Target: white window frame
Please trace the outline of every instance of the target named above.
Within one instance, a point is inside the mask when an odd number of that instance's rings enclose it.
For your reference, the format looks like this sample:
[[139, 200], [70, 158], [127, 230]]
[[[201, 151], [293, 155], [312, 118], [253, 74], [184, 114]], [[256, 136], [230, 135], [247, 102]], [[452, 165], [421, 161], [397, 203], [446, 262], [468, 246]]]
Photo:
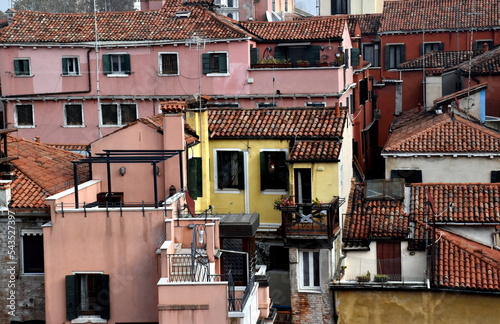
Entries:
[[441, 43], [442, 45], [442, 42], [436, 41], [434, 42], [423, 42], [422, 45], [422, 55], [424, 55], [430, 52], [435, 50], [436, 49], [432, 49], [428, 51], [426, 51], [426, 46], [432, 46], [437, 45], [438, 49], [437, 49], [438, 51]]
[[21, 265], [21, 274], [24, 276], [43, 276], [45, 272], [25, 272], [24, 255], [24, 251], [25, 247], [24, 238], [26, 236], [41, 236], [43, 240], [43, 230], [41, 229], [22, 229], [21, 232], [20, 243]]
[[395, 56], [398, 56], [399, 56], [401, 60], [401, 49], [405, 49], [403, 50], [406, 51], [406, 45], [403, 43], [388, 43], [390, 44], [386, 44], [386, 50], [387, 48], [390, 52], [384, 55], [384, 61], [385, 59], [385, 55], [389, 55], [390, 66], [392, 62], [393, 61], [395, 62], [394, 66], [385, 67], [386, 69], [391, 70], [396, 70], [398, 69], [398, 65], [404, 62], [405, 61], [404, 59], [399, 62], [396, 63], [396, 58], [398, 57], [394, 57], [394, 60], [391, 58], [393, 58], [391, 54], [391, 48], [398, 49], [399, 54]]
[[[16, 77], [32, 77], [33, 75], [32, 76], [31, 58], [27, 57], [16, 57], [18, 58], [14, 58], [14, 71], [13, 75]], [[17, 74], [16, 72], [15, 65], [15, 61], [28, 61], [28, 74]]]
[[[234, 188], [218, 188], [218, 176], [219, 178], [218, 171], [218, 152], [243, 152], [244, 154], [244, 150], [233, 148], [228, 148], [224, 149], [214, 149], [214, 192], [217, 193], [231, 193], [238, 194], [242, 192], [242, 189]], [[246, 156], [247, 155], [243, 154], [243, 170], [244, 174], [246, 172], [245, 170], [247, 166]], [[245, 182], [244, 186], [245, 188], [247, 184]], [[247, 181], [246, 177], [245, 176], [245, 181]]]
[[[85, 127], [84, 112], [84, 110], [83, 103], [77, 102], [68, 102], [63, 104], [63, 113], [64, 123], [64, 127], [73, 128]], [[67, 112], [66, 107], [69, 105], [80, 105], [81, 109], [82, 124], [78, 125], [72, 125], [67, 123], [68, 119], [67, 118]]]
[[[34, 105], [30, 103], [18, 103], [20, 104], [15, 104], [14, 111], [14, 121], [17, 128], [35, 128], [35, 120]], [[19, 125], [18, 120], [18, 106], [31, 106], [32, 116], [32, 125]]]
[[277, 102], [257, 102], [256, 104], [256, 108], [277, 108], [278, 106]]
[[[305, 102], [304, 105], [305, 107], [316, 108], [322, 108], [327, 107], [327, 102], [321, 102], [317, 101], [319, 102]], [[317, 105], [314, 105], [315, 104]]]
[[[321, 254], [320, 250], [298, 250], [299, 254], [298, 275], [298, 287], [299, 291], [314, 292], [321, 292]], [[308, 254], [308, 259], [309, 263], [308, 266], [309, 282], [315, 283], [314, 282], [315, 277], [314, 272], [314, 253], [318, 254], [317, 268], [318, 266], [319, 286], [311, 285], [306, 286], [304, 283], [305, 275], [306, 275], [305, 270], [305, 252], [309, 253]]]
[[63, 56], [62, 59], [67, 61], [72, 60], [73, 62], [73, 69], [71, 72], [68, 64], [67, 69], [67, 73], [65, 74], [63, 69], [63, 71], [62, 75], [65, 76], [81, 76], [81, 73], [79, 56]]
[[[135, 105], [136, 117], [137, 120], [138, 118], [138, 107], [137, 103], [130, 102], [126, 102], [120, 103], [112, 102], [114, 103], [101, 103], [99, 119], [100, 126], [103, 127], [121, 127], [127, 125], [126, 123], [123, 123], [122, 118], [122, 114], [121, 105]], [[103, 111], [102, 106], [104, 106], [105, 105], [116, 105], [117, 107], [117, 124], [104, 124], [103, 121]]]
[[203, 54], [207, 54], [211, 55], [220, 54], [225, 54], [226, 56], [226, 68], [227, 72], [224, 73], [220, 72], [213, 72], [205, 74], [205, 76], [209, 77], [226, 76], [230, 76], [230, 71], [229, 56], [229, 52], [227, 51], [211, 51]]
[[[288, 191], [284, 189], [265, 189], [260, 191], [263, 194], [270, 194], [277, 195], [275, 194], [287, 195], [288, 193]], [[285, 160], [287, 160], [289, 155], [288, 149], [261, 149], [260, 152], [284, 152], [285, 154]], [[260, 169], [260, 165], [259, 167], [259, 174], [263, 171], [261, 170]], [[288, 184], [290, 180], [291, 179], [288, 179]]]
[[[162, 76], [176, 76], [180, 74], [179, 63], [179, 53], [175, 52], [159, 52], [158, 55], [158, 67], [159, 75]], [[162, 55], [175, 55], [176, 57], [177, 73], [164, 73], [163, 70], [162, 59]]]

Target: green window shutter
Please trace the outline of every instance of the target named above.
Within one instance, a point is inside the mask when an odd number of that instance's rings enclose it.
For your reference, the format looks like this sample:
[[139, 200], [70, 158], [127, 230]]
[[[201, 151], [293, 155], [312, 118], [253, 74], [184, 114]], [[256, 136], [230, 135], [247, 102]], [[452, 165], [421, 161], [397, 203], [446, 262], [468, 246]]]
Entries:
[[425, 44], [423, 43], [421, 43], [419, 47], [419, 55], [421, 56], [425, 54], [424, 52]]
[[439, 43], [438, 47], [440, 51], [443, 51], [444, 49], [444, 43]]
[[104, 319], [109, 319], [110, 317], [110, 296], [109, 279], [109, 275], [105, 274], [101, 274], [100, 277], [100, 289], [97, 293], [97, 301], [100, 306], [102, 308], [100, 317]]
[[244, 159], [243, 152], [237, 152], [238, 154], [238, 189], [242, 190], [245, 189], [244, 176]]
[[400, 45], [401, 47], [401, 52], [400, 50], [401, 56], [401, 61], [396, 65], [398, 65], [406, 61], [405, 49], [406, 51], [405, 45]]
[[343, 68], [347, 68], [348, 67], [349, 59], [349, 52], [350, 51], [346, 50], [342, 53], [344, 53], [344, 57], [343, 64], [345, 64], [345, 67]]
[[228, 71], [228, 55], [227, 53], [223, 53], [219, 55], [219, 67], [220, 73], [227, 73]]
[[130, 75], [131, 73], [131, 67], [130, 54], [124, 54], [124, 70], [126, 74]]
[[21, 65], [19, 60], [14, 60], [14, 65], [15, 75], [19, 75], [21, 71]]
[[260, 57], [260, 49], [258, 48], [250, 48], [250, 61], [251, 65], [252, 65], [257, 63]]
[[202, 56], [202, 60], [203, 72], [204, 74], [208, 74], [211, 72], [210, 65], [210, 54], [207, 53], [203, 53]]
[[261, 191], [267, 189], [267, 177], [268, 179], [267, 165], [266, 152], [260, 152], [260, 173], [261, 187]]
[[102, 56], [103, 64], [103, 72], [105, 75], [110, 74], [111, 74], [111, 68], [110, 55], [108, 54], [106, 54]]
[[308, 46], [306, 56], [307, 54], [307, 61], [309, 61], [311, 66], [313, 66], [317, 63], [316, 62], [320, 60], [320, 46], [318, 45], [310, 45], [312, 46]]
[[275, 48], [274, 46], [274, 58], [277, 59], [286, 59], [286, 52], [287, 52], [285, 47], [280, 47], [276, 46]]
[[68, 64], [67, 60], [69, 59], [65, 58], [62, 58], [62, 74], [64, 75], [68, 75]]
[[77, 295], [78, 297], [77, 286], [78, 288], [77, 279], [77, 275], [67, 275], [65, 281], [66, 279], [66, 317], [69, 321], [78, 317], [77, 310], [78, 302]]
[[360, 49], [358, 48], [352, 48], [351, 51], [351, 65], [354, 66], [358, 66], [360, 63], [359, 57], [360, 53]]
[[390, 68], [390, 45], [386, 45], [385, 47], [384, 45], [384, 63], [385, 67], [384, 68], [385, 70], [389, 70]]
[[189, 159], [188, 164], [189, 171], [188, 176], [188, 186], [189, 194], [195, 201], [198, 197], [202, 197], [202, 169], [201, 158], [197, 157]]

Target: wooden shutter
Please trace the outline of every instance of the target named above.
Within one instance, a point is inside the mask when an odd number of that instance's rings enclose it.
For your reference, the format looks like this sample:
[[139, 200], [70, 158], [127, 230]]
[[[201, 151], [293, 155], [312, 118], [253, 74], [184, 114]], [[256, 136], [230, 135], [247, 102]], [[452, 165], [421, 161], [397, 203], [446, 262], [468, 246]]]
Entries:
[[360, 65], [360, 61], [359, 57], [360, 53], [360, 49], [358, 48], [351, 48], [351, 64], [352, 66], [356, 66]]
[[312, 67], [313, 67], [320, 58], [320, 46], [318, 45], [312, 45], [307, 47], [307, 53], [306, 51], [307, 59]]
[[251, 65], [253, 65], [257, 63], [260, 57], [260, 49], [258, 48], [250, 48], [250, 61]]
[[123, 54], [124, 56], [124, 70], [125, 74], [131, 75], [131, 67], [130, 54]]
[[211, 72], [210, 65], [210, 54], [207, 53], [203, 53], [202, 56], [202, 60], [203, 72], [204, 74], [208, 74]]
[[267, 166], [267, 156], [266, 152], [260, 152], [260, 177], [261, 187], [261, 191], [268, 189], [267, 186], [268, 173]]
[[377, 241], [377, 274], [381, 274], [388, 275], [390, 279], [397, 281], [401, 280], [401, 249], [400, 242], [385, 242]]
[[245, 189], [244, 176], [244, 159], [243, 152], [237, 152], [238, 156], [238, 189], [242, 190]]
[[406, 55], [405, 51], [406, 49], [405, 45], [400, 45], [400, 53], [401, 61], [396, 63], [398, 64], [396, 65], [398, 65], [406, 61]]
[[78, 298], [78, 291], [77, 286], [78, 288], [77, 275], [67, 275], [65, 281], [66, 279], [66, 317], [69, 321], [78, 317], [77, 311], [78, 301], [77, 296]]
[[188, 160], [188, 166], [189, 171], [188, 176], [188, 188], [189, 194], [192, 199], [196, 200], [197, 198], [202, 196], [202, 174], [201, 157], [194, 157]]
[[110, 317], [110, 298], [109, 279], [109, 275], [105, 274], [100, 274], [99, 277], [100, 285], [100, 289], [98, 292], [97, 296], [97, 300], [98, 304], [102, 307], [101, 314], [102, 315], [100, 315], [102, 319], [109, 319]]
[[62, 74], [64, 75], [68, 75], [68, 58], [62, 58]]
[[500, 171], [491, 171], [491, 183], [499, 183], [500, 181]]
[[106, 54], [102, 56], [103, 64], [103, 73], [106, 75], [111, 74], [111, 68], [110, 55], [108, 54]]
[[384, 45], [384, 68], [385, 70], [389, 70], [390, 68], [390, 50], [391, 46], [390, 45], [386, 45], [385, 47]]
[[345, 50], [343, 53], [343, 64], [346, 66], [343, 68], [347, 68], [349, 61], [349, 51]]
[[227, 73], [228, 71], [228, 54], [226, 53], [222, 53], [220, 54], [219, 55], [219, 73]]
[[359, 94], [360, 100], [360, 104], [365, 104], [365, 103], [368, 99], [368, 80], [365, 78], [360, 81]]

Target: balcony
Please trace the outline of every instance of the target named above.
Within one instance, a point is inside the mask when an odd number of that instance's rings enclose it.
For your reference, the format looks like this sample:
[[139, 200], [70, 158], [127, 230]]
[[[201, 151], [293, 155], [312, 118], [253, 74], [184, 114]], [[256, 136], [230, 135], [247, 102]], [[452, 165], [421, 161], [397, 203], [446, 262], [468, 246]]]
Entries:
[[314, 241], [326, 247], [332, 247], [335, 238], [340, 229], [339, 222], [339, 213], [340, 199], [337, 197], [329, 203], [321, 203], [317, 204], [311, 203], [294, 203], [284, 206], [276, 206], [276, 209], [280, 210], [282, 214], [282, 234], [285, 245], [298, 246], [305, 244], [310, 244], [306, 241]]

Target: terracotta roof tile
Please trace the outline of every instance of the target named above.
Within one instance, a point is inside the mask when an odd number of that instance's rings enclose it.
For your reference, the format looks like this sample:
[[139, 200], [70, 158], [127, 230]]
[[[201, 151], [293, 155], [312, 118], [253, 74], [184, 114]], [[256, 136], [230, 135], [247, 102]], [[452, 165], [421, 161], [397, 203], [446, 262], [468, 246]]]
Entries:
[[[475, 184], [471, 183], [462, 184], [458, 183], [445, 184], [441, 183], [435, 184], [423, 184], [413, 183], [411, 190], [411, 196], [410, 215], [417, 220], [424, 221], [425, 217], [429, 217], [432, 213], [429, 207], [426, 203], [428, 200], [428, 192], [433, 198], [435, 205], [435, 209], [439, 216], [435, 219], [436, 223], [500, 224], [500, 183]], [[449, 208], [451, 202], [453, 206]]]
[[338, 141], [314, 140], [316, 141], [296, 141], [290, 151], [289, 161], [297, 162], [316, 161], [314, 162], [323, 161], [338, 161], [338, 159], [341, 147], [341, 143]]
[[382, 153], [485, 153], [498, 154], [500, 151], [500, 134], [492, 130], [456, 115], [452, 116], [445, 113], [438, 115], [434, 113], [422, 112], [418, 112], [418, 110], [414, 110], [403, 113], [403, 121], [394, 123], [396, 128], [392, 131]]
[[270, 22], [255, 21], [241, 22], [241, 25], [250, 32], [263, 40], [274, 41], [307, 40], [321, 40], [341, 38], [345, 26], [347, 22], [345, 17], [330, 16], [311, 19], [303, 19], [290, 21]]
[[409, 232], [409, 217], [404, 210], [404, 202], [400, 200], [366, 200], [364, 194], [364, 185], [357, 183], [353, 185], [349, 198], [349, 203], [344, 221], [343, 234], [343, 242], [348, 246], [368, 246], [371, 239], [378, 238], [406, 238]]
[[443, 69], [450, 68], [456, 66], [461, 63], [467, 61], [471, 58], [482, 53], [483, 52], [479, 51], [432, 51], [424, 55], [400, 64], [397, 68], [402, 70], [411, 69], [421, 69], [425, 67], [427, 69], [439, 68]]
[[465, 30], [469, 31], [473, 27], [477, 30], [483, 29], [490, 30], [500, 25], [500, 5], [498, 0], [442, 0], [438, 1], [432, 0], [408, 0], [404, 1], [385, 1], [384, 5], [382, 23], [379, 32], [383, 33], [400, 32], [418, 32], [434, 30], [445, 31]]
[[470, 69], [472, 75], [496, 75], [500, 74], [500, 46], [497, 47], [473, 58], [470, 63], [465, 63], [460, 65], [459, 69], [462, 74], [468, 74]]
[[335, 108], [256, 108], [252, 109], [230, 108], [209, 109], [209, 133], [211, 138], [290, 138], [313, 139], [323, 139], [342, 138], [343, 132], [347, 114], [345, 110], [341, 110], [337, 118]]
[[[204, 37], [221, 39], [249, 37], [250, 35], [226, 17], [209, 11], [199, 6], [186, 6], [175, 5], [165, 6], [161, 10], [142, 11], [102, 12], [97, 13], [98, 37], [100, 41], [145, 41], [168, 40], [181, 40], [190, 39], [194, 31], [201, 32]], [[49, 13], [26, 11], [20, 10], [15, 16], [11, 25], [5, 28], [0, 36], [0, 42], [5, 43], [64, 43], [93, 42], [96, 36], [94, 30], [94, 13], [71, 14], [65, 13]], [[176, 13], [180, 11], [188, 11], [192, 14], [187, 18], [177, 18]]]
[[436, 234], [438, 238], [436, 252], [436, 265], [434, 271], [435, 276], [434, 285], [438, 287], [478, 290], [500, 290], [500, 251], [473, 241], [467, 239], [447, 231], [437, 229]]
[[[12, 183], [12, 208], [45, 208], [45, 203], [44, 198], [67, 189], [73, 187], [73, 165], [71, 162], [82, 158], [82, 155], [55, 148], [45, 144], [35, 142], [8, 136], [8, 153], [9, 157], [18, 157], [11, 162], [16, 168], [15, 173], [17, 177]], [[78, 168], [80, 183], [89, 180], [88, 165], [83, 165]]]
[[69, 151], [76, 151], [80, 152], [85, 151], [88, 147], [88, 145], [84, 144], [68, 144], [48, 143], [44, 143], [47, 145], [52, 147]]
[[353, 21], [357, 21], [359, 24], [361, 29], [362, 35], [375, 35], [378, 31], [380, 27], [381, 22], [382, 14], [374, 13], [376, 14], [366, 14], [352, 15], [348, 15], [348, 19], [351, 25]]

